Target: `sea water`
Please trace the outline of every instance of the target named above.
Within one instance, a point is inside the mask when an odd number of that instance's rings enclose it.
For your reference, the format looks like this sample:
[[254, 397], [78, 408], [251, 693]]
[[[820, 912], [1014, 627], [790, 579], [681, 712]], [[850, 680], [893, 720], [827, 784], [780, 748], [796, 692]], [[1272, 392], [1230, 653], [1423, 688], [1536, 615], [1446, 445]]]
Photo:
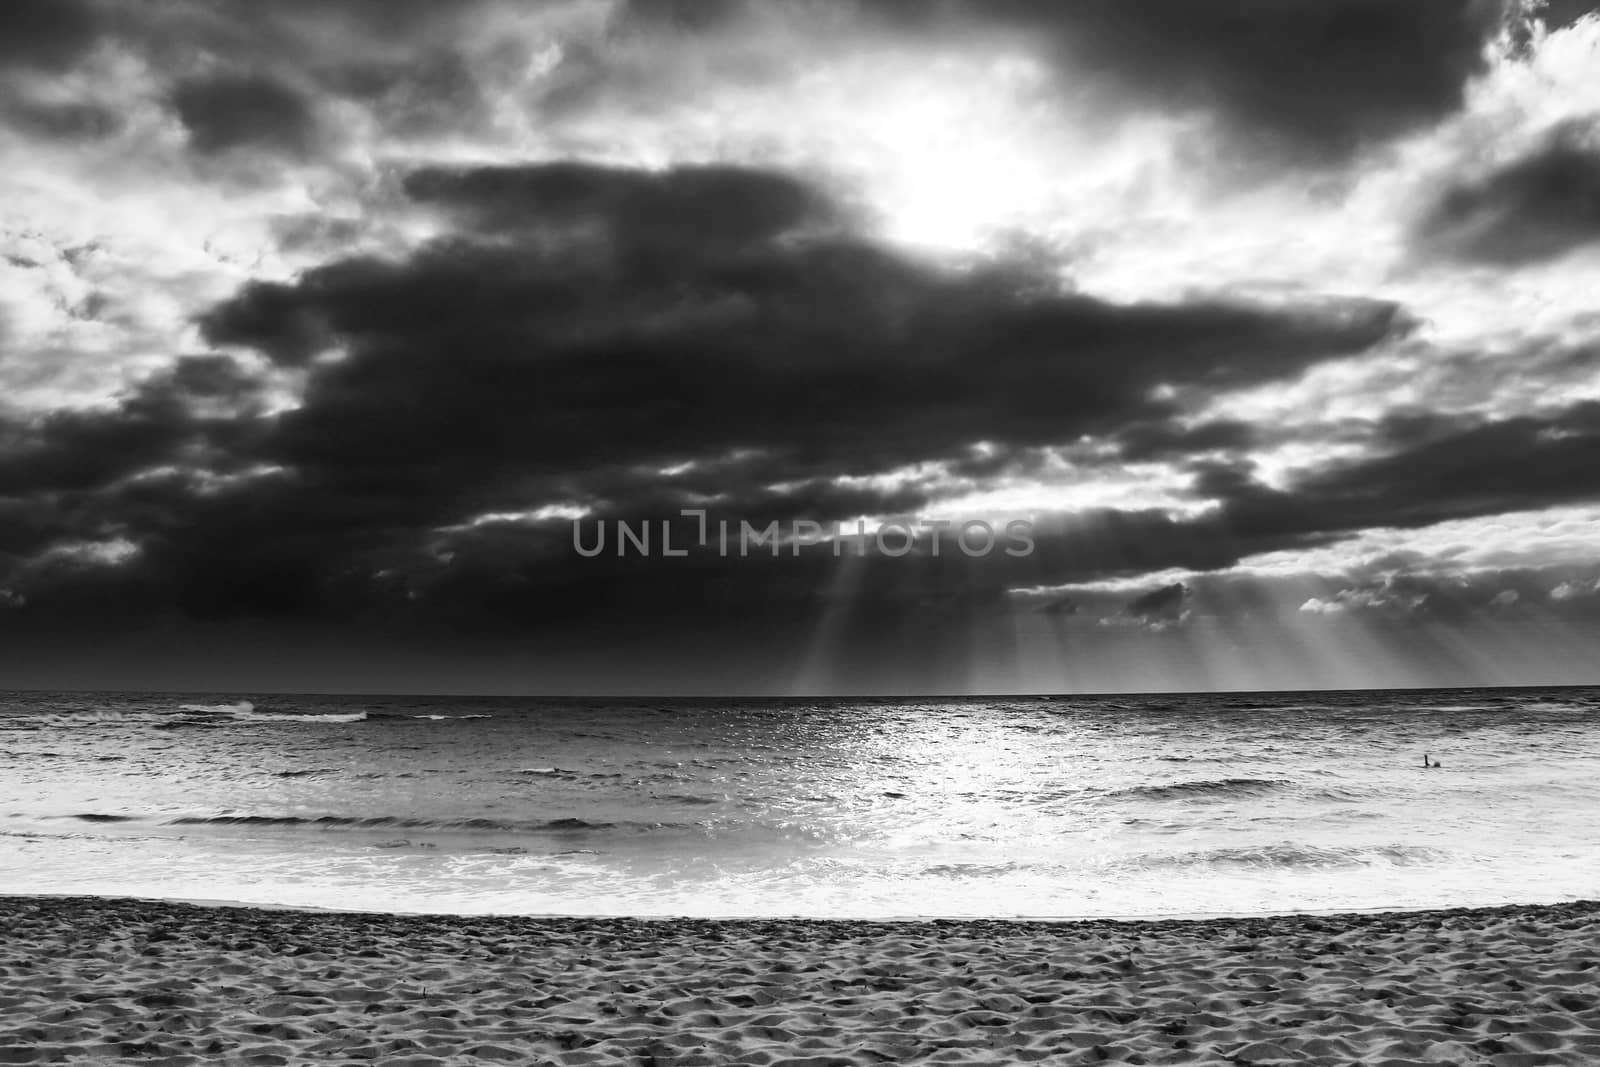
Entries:
[[822, 917], [983, 916], [1069, 917], [1222, 914], [1548, 902], [1600, 895], [1600, 688], [973, 699], [683, 700], [29, 693], [0, 694], [0, 892], [113, 894], [409, 912]]

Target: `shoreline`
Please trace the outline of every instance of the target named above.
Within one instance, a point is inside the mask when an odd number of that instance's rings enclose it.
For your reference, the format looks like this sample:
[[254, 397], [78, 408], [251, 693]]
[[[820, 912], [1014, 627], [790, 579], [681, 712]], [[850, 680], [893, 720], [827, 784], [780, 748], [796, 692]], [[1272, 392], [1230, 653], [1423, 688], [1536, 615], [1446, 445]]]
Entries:
[[768, 922], [805, 923], [925, 924], [930, 923], [1008, 923], [1050, 926], [1102, 923], [1137, 924], [1235, 922], [1312, 918], [1454, 915], [1464, 913], [1585, 906], [1600, 909], [1600, 897], [1538, 902], [1516, 902], [1446, 906], [1382, 906], [1366, 908], [1335, 908], [1239, 913], [1205, 912], [1069, 916], [912, 914], [863, 917], [850, 916], [834, 917], [799, 914], [766, 915], [626, 914], [413, 911], [337, 907], [222, 898], [149, 896], [68, 892], [21, 893], [0, 890], [0, 905], [7, 901], [28, 899], [120, 902], [189, 906], [195, 908], [276, 911], [375, 918], [480, 919], [527, 921], [665, 923], [683, 922], [745, 924]]
[[890, 1062], [1183, 1064], [1300, 1062], [1449, 1063], [1515, 1067], [1600, 1061], [1600, 902], [1240, 918], [1052, 921], [997, 919], [918, 920], [541, 918], [316, 911], [100, 897], [2, 896], [0, 923], [0, 1062], [68, 1062], [157, 1057], [168, 1063], [282, 1064], [361, 1059], [418, 1067], [460, 1063], [853, 1065]]

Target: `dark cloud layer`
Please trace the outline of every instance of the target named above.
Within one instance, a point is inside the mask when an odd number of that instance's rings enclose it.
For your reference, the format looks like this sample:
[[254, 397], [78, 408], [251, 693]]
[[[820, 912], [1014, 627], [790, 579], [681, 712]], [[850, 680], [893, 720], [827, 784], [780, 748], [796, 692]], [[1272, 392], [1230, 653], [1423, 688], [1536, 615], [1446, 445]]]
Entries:
[[[1435, 120], [1461, 106], [1467, 80], [1484, 69], [1484, 48], [1492, 38], [1519, 17], [1520, 6], [1510, 0], [1332, 0], [1074, 0], [886, 0], [874, 3], [822, 5], [824, 26], [844, 14], [891, 27], [896, 34], [914, 31], [960, 36], [988, 33], [1012, 34], [1049, 50], [1077, 91], [1088, 81], [1114, 86], [1120, 103], [1135, 101], [1169, 110], [1207, 108], [1247, 132], [1249, 141], [1312, 156], [1340, 156], [1369, 143]], [[636, 0], [627, 7], [629, 23], [648, 29], [669, 26], [680, 32], [707, 33], [774, 4], [751, 0], [700, 5]]]
[[1551, 29], [1559, 29], [1571, 25], [1580, 19], [1600, 12], [1600, 6], [1593, 0], [1544, 0], [1535, 10], [1538, 19]]
[[[94, 53], [135, 55], [156, 79], [153, 96], [185, 127], [197, 152], [209, 155], [245, 146], [301, 155], [318, 146], [314, 102], [337, 98], [356, 102], [393, 131], [457, 129], [482, 117], [481, 59], [469, 57], [463, 39], [476, 16], [491, 8], [527, 15], [529, 7], [507, 0], [456, 0], [442, 4], [415, 0], [253, 3], [246, 0], [170, 0], [146, 4], [93, 3], [86, 0], [9, 0], [0, 6], [0, 76], [14, 75], [23, 91], [4, 93], [11, 120], [48, 136], [70, 139], [98, 137], [119, 128], [126, 117], [99, 99], [69, 99], [85, 86], [45, 80], [75, 73]], [[514, 47], [497, 62], [498, 73], [519, 61]], [[137, 98], [119, 101], [131, 110]]]
[[1067, 4], [1036, 0], [1004, 0], [972, 5], [986, 17], [1012, 18], [1026, 26], [1060, 35], [1066, 61], [1076, 70], [1088, 64], [1163, 105], [1209, 102], [1237, 120], [1315, 151], [1339, 153], [1436, 118], [1460, 106], [1466, 79], [1483, 68], [1482, 48], [1506, 18], [1507, 5], [1489, 0], [1235, 0], [1201, 4], [1186, 0], [1104, 0]]
[[[1071, 4], [1041, 0], [838, 0], [799, 8], [769, 0], [708, 0], [698, 4], [639, 0], [619, 6], [618, 26], [624, 31], [711, 36], [764, 8], [822, 31], [821, 49], [835, 32], [954, 37], [1009, 35], [1046, 49], [1078, 92], [1085, 84], [1101, 85], [1107, 108], [1135, 104], [1170, 110], [1208, 109], [1242, 132], [1249, 145], [1333, 158], [1448, 114], [1460, 105], [1466, 81], [1483, 69], [1484, 46], [1505, 26], [1523, 21], [1522, 3], [1512, 0], [1240, 0], [1199, 3], [1189, 0], [1083, 0]], [[237, 0], [175, 0], [157, 5], [92, 5], [79, 0], [13, 0], [0, 10], [0, 64], [53, 73], [69, 69], [101, 42], [136, 52], [176, 78], [168, 93], [201, 151], [212, 152], [250, 142], [304, 148], [307, 134], [305, 91], [359, 102], [391, 130], [446, 129], [479, 122], [486, 109], [485, 85], [512, 75], [526, 56], [467, 45], [468, 30], [486, 10], [526, 19], [530, 6], [486, 0], [456, 3], [367, 2], [250, 4]], [[598, 90], [613, 76], [595, 45], [569, 41], [558, 83], [579, 67]], [[1554, 26], [1571, 22], [1579, 5], [1560, 0], [1543, 17]], [[553, 83], [540, 90], [572, 107], [572, 90]], [[84, 128], [85, 112], [54, 120], [68, 130]], [[741, 60], [735, 80], [759, 79], [763, 73]], [[640, 103], [670, 85], [643, 88]]]
[[89, 6], [79, 0], [8, 0], [0, 9], [0, 69], [9, 66], [46, 71], [59, 70], [77, 61], [93, 44], [97, 37], [97, 21]]
[[[821, 619], [862, 658], [898, 642], [937, 660], [950, 633], [1006, 615], [1020, 587], [1042, 602], [1034, 623], [1152, 642], [1224, 601], [1212, 579], [1140, 578], [1166, 570], [1219, 571], [1257, 552], [1326, 546], [1356, 532], [1600, 500], [1600, 406], [1588, 402], [1524, 417], [1413, 415], [1339, 429], [1361, 459], [1312, 461], [1295, 479], [1264, 482], [1247, 457], [1299, 432], [1245, 421], [1191, 422], [1194, 406], [1227, 389], [1289, 381], [1325, 361], [1380, 355], [1418, 319], [1388, 301], [1312, 296], [1287, 283], [1269, 303], [1210, 295], [1141, 304], [1070, 291], [1053, 271], [1021, 256], [949, 265], [886, 243], [814, 176], [752, 166], [698, 164], [643, 170], [573, 160], [512, 166], [427, 166], [427, 133], [488, 129], [508, 107], [628, 105], [726, 59], [738, 85], [789, 75], [832, 42], [888, 33], [897, 63], [923, 45], [1022, 40], [1056, 64], [1075, 102], [1120, 117], [1141, 109], [1216, 116], [1230, 157], [1326, 163], [1453, 113], [1510, 11], [1500, 0], [1083, 0], [951, 0], [763, 6], [744, 0], [623, 4], [612, 32], [659, 34], [681, 62], [628, 71], [612, 96], [602, 84], [640, 51], [578, 30], [560, 63], [584, 69], [563, 94], [529, 73], [530, 22], [503, 23], [515, 41], [497, 46], [480, 15], [554, 10], [483, 3], [170, 0], [148, 6], [19, 0], [0, 6], [0, 88], [21, 87], [0, 109], [24, 136], [94, 139], [120, 128], [112, 100], [62, 77], [90, 56], [138, 55], [146, 103], [183, 129], [199, 165], [177, 170], [229, 179], [267, 161], [349, 215], [279, 217], [280, 253], [336, 249], [423, 214], [437, 236], [383, 257], [339, 251], [293, 278], [251, 282], [197, 317], [209, 354], [184, 356], [104, 405], [0, 417], [0, 630], [29, 635], [166, 625], [485, 639], [534, 632], [592, 650], [629, 637], [763, 643], [808, 635]], [[747, 558], [576, 557], [566, 509], [691, 539], [685, 506], [738, 523], [920, 513], [963, 491], [1114, 471], [1135, 463], [1192, 478], [1196, 512], [1082, 507], [1039, 517], [1033, 555], [968, 557], [950, 537], [921, 539], [906, 558], [759, 551]], [[1424, 251], [1497, 268], [1546, 261], [1600, 238], [1600, 169], [1592, 125], [1563, 127], [1527, 156], [1443, 189], [1413, 232]], [[1310, 614], [1463, 617], [1544, 599], [1588, 606], [1591, 593], [1555, 596], [1539, 574], [1454, 580], [1420, 573], [1429, 561], [1397, 559], [1326, 594]], [[1247, 612], [1303, 603], [1231, 575], [1226, 593]], [[338, 140], [341, 108], [373, 120], [334, 167], [307, 163]], [[341, 186], [355, 148], [397, 152]], [[718, 33], [770, 34], [719, 56]], [[1551, 25], [1577, 17], [1564, 2], [1547, 9]]]
[[1488, 420], [1464, 418], [1402, 419], [1389, 424], [1376, 443], [1387, 446], [1377, 457], [1335, 465], [1311, 474], [1287, 490], [1273, 490], [1256, 481], [1248, 469], [1220, 467], [1205, 472], [1197, 489], [1224, 502], [1223, 516], [1230, 529], [1283, 538], [1320, 537], [1381, 526], [1422, 527], [1443, 521], [1600, 500], [1600, 403], [1580, 402], [1550, 415]]
[[[968, 558], [947, 537], [937, 557], [926, 538], [909, 558], [835, 556], [825, 548], [796, 557], [759, 548], [745, 559], [698, 552], [676, 560], [614, 555], [615, 536], [598, 559], [577, 559], [566, 521], [494, 521], [446, 530], [442, 524], [460, 502], [413, 473], [306, 467], [216, 490], [182, 474], [117, 483], [108, 469], [50, 481], [95, 488], [51, 492], [55, 507], [0, 508], [0, 549], [27, 563], [6, 585], [27, 603], [7, 610], [8, 619], [36, 631], [56, 624], [101, 625], [173, 612], [200, 621], [269, 619], [484, 637], [531, 630], [575, 642], [620, 640], [636, 631], [702, 633], [709, 640], [737, 641], [756, 632], [796, 637], [826, 615], [864, 655], [907, 627], [961, 625], [1004, 618], [1008, 589], [1148, 573], [1170, 567], [1209, 571], [1265, 550], [1321, 545], [1373, 525], [1421, 526], [1445, 519], [1600, 497], [1595, 405], [1580, 405], [1556, 417], [1405, 431], [1389, 456], [1308, 479], [1289, 491], [1269, 491], [1244, 475], [1215, 474], [1200, 487], [1223, 503], [1217, 511], [1187, 520], [1159, 511], [1082, 511], [1045, 520], [1036, 530], [1033, 556]], [[1391, 574], [1332, 600], [1341, 611], [1436, 619], [1511, 608], [1500, 595], [1508, 589], [1544, 599], [1550, 582], [1535, 576], [1519, 583], [1403, 575], [1429, 559], [1383, 561]], [[1070, 599], [1051, 618], [1126, 621], [1154, 631], [1171, 628], [1209, 604], [1253, 604], [1247, 582], [1219, 600], [1175, 582], [1085, 616]], [[712, 522], [884, 510], [918, 504], [915, 497], [868, 496], [837, 505], [804, 495], [712, 505]], [[601, 519], [654, 526], [686, 502], [650, 479], [610, 486], [618, 499], [587, 520], [586, 538]], [[196, 389], [166, 378], [128, 399], [133, 412], [170, 405], [190, 427], [181, 437], [219, 441], [223, 427], [196, 414]], [[144, 546], [139, 558], [116, 567], [39, 554], [43, 546], [122, 535]], [[272, 425], [256, 418], [220, 451], [238, 462], [271, 447]], [[694, 522], [674, 521], [674, 544], [693, 544]], [[133, 468], [155, 453], [121, 443]], [[1587, 596], [1557, 604], [1564, 611], [1586, 610]], [[434, 439], [441, 460], [457, 446]]]
[[[403, 183], [418, 204], [446, 211], [452, 229], [403, 259], [333, 261], [288, 284], [252, 284], [203, 319], [212, 343], [248, 346], [310, 375], [300, 407], [266, 417], [237, 363], [185, 360], [174, 374], [149, 381], [114, 410], [60, 415], [18, 430], [0, 471], [11, 494], [72, 495], [82, 539], [120, 535], [142, 546], [135, 573], [149, 596], [200, 618], [260, 615], [339, 619], [386, 612], [413, 618], [551, 621], [629, 602], [701, 613], [759, 601], [778, 611], [815, 603], [835, 572], [833, 560], [770, 561], [756, 574], [618, 559], [574, 568], [566, 522], [464, 525], [475, 516], [574, 501], [599, 516], [657, 520], [698, 501], [739, 519], [834, 518], [912, 510], [927, 502], [919, 487], [839, 483], [924, 461], [961, 460], [979, 440], [1008, 453], [1162, 417], [1156, 385], [1220, 387], [1288, 377], [1319, 360], [1364, 351], [1407, 327], [1392, 305], [1343, 300], [1274, 309], [1213, 303], [1125, 306], [1057, 292], [1022, 268], [936, 268], [859, 238], [824, 194], [788, 175], [726, 167], [647, 172], [565, 164], [507, 169], [414, 172]], [[973, 566], [957, 554], [933, 564], [928, 585], [877, 567], [868, 593], [887, 604], [995, 602], [1009, 582], [1043, 571], [1086, 575], [1098, 568], [1227, 561], [1212, 537], [1184, 537], [1165, 517], [1107, 515], [1059, 529], [1035, 562]], [[219, 483], [219, 476], [252, 470], [275, 472]], [[52, 597], [32, 587], [29, 602], [45, 610]]]
[[[849, 567], [849, 625], [877, 633], [916, 618], [973, 619], [1005, 610], [1006, 590], [1181, 568], [1212, 571], [1261, 550], [1322, 544], [1372, 525], [1407, 525], [1600, 496], [1593, 404], [1546, 418], [1471, 424], [1444, 418], [1393, 420], [1378, 435], [1384, 457], [1314, 473], [1287, 490], [1269, 490], [1226, 459], [1252, 443], [1251, 428], [1229, 422], [1174, 429], [1154, 387], [1218, 388], [1288, 377], [1321, 360], [1367, 351], [1408, 327], [1392, 306], [1349, 300], [1270, 308], [1221, 304], [1119, 305], [1058, 292], [1023, 267], [937, 268], [864, 240], [821, 192], [789, 175], [718, 167], [649, 172], [563, 164], [525, 168], [415, 171], [402, 184], [418, 205], [444, 211], [449, 231], [402, 258], [335, 260], [290, 283], [252, 283], [203, 318], [212, 343], [248, 347], [309, 376], [301, 405], [270, 416], [245, 365], [220, 356], [186, 358], [109, 409], [59, 413], [5, 430], [0, 488], [0, 546], [10, 556], [7, 617], [31, 625], [171, 613], [198, 620], [283, 619], [491, 634], [531, 627], [594, 633], [645, 617], [667, 627], [797, 626], [835, 609]], [[735, 559], [576, 558], [567, 521], [482, 518], [569, 501], [590, 509], [590, 519], [658, 523], [690, 505], [748, 522], [914, 512], [929, 502], [919, 485], [837, 481], [933, 460], [970, 474], [1088, 434], [1120, 441], [1125, 459], [1199, 460], [1196, 494], [1221, 506], [1192, 520], [1151, 512], [1087, 511], [1043, 521], [1033, 556], [972, 559], [924, 540], [911, 559], [840, 560], [828, 552]], [[1159, 630], [1186, 618], [1190, 591], [1172, 585], [1124, 604], [1120, 617]], [[138, 547], [129, 559], [59, 549], [115, 539]]]
[[180, 80], [172, 92], [172, 104], [196, 151], [207, 155], [242, 147], [262, 147], [297, 153], [307, 151], [313, 139], [314, 115], [309, 103], [298, 91], [270, 76], [230, 74]]
[[[1252, 153], [1331, 159], [1438, 118], [1459, 107], [1466, 81], [1483, 68], [1483, 48], [1492, 36], [1521, 17], [1518, 0], [1220, 0], [1214, 3], [1173, 0], [1051, 2], [1047, 0], [834, 0], [801, 8], [769, 0], [641, 1], [618, 6], [619, 32], [703, 36], [709, 41], [730, 25], [761, 25], [751, 14], [766, 8], [792, 23], [812, 23], [823, 53], [835, 35], [888, 34], [894, 39], [1014, 37], [1041, 48], [1060, 66], [1071, 94], [1096, 85], [1102, 109], [1206, 110], [1222, 118]], [[64, 73], [101, 43], [137, 53], [171, 79], [162, 93], [202, 154], [250, 145], [300, 153], [315, 145], [312, 98], [355, 101], [394, 134], [469, 127], [487, 120], [493, 87], [515, 77], [542, 38], [499, 50], [468, 42], [486, 11], [526, 20], [530, 6], [486, 0], [446, 4], [364, 2], [251, 4], [236, 0], [175, 0], [157, 5], [91, 5], [79, 0], [15, 0], [0, 11], [0, 67]], [[560, 70], [533, 95], [571, 110], [585, 83], [598, 93], [639, 74], [609, 69], [602, 44], [567, 41]], [[36, 127], [64, 137], [99, 135], [117, 123], [87, 101], [28, 111]], [[744, 59], [727, 72], [735, 81], [761, 80], [761, 63]], [[672, 88], [646, 79], [636, 95], [640, 107]], [[1570, 20], [1571, 12], [1561, 5], [1546, 16], [1553, 23]]]
[[1154, 627], [1164, 627], [1178, 624], [1185, 619], [1187, 602], [1190, 596], [1190, 589], [1182, 583], [1171, 583], [1134, 598], [1124, 608], [1123, 615]]
[[406, 184], [421, 201], [447, 205], [466, 225], [401, 262], [351, 260], [319, 267], [293, 285], [252, 285], [204, 321], [211, 342], [255, 346], [283, 364], [302, 365], [318, 351], [337, 346], [348, 358], [316, 370], [303, 408], [283, 421], [280, 460], [300, 464], [367, 462], [409, 469], [444, 442], [476, 471], [481, 457], [512, 466], [519, 477], [555, 477], [608, 462], [670, 465], [751, 450], [774, 460], [758, 473], [774, 482], [826, 474], [872, 474], [905, 463], [947, 457], [979, 441], [1058, 442], [1161, 408], [1149, 396], [1158, 384], [1232, 385], [1289, 376], [1320, 359], [1365, 350], [1405, 326], [1390, 305], [1349, 300], [1277, 310], [1209, 303], [1124, 306], [1043, 291], [1040, 280], [1006, 269], [960, 273], [932, 267], [838, 231], [824, 199], [791, 178], [722, 168], [682, 168], [654, 174], [565, 164], [503, 171], [419, 172]]
[[406, 175], [402, 186], [414, 200], [451, 207], [476, 232], [570, 231], [596, 225], [604, 227], [603, 237], [622, 254], [642, 255], [681, 252], [691, 255], [735, 252], [807, 226], [827, 223], [834, 211], [829, 201], [808, 183], [783, 173], [726, 166], [678, 167], [664, 174], [567, 162], [533, 166], [465, 169], [427, 168]]
[[1445, 190], [1418, 225], [1423, 242], [1449, 255], [1488, 263], [1517, 264], [1555, 257], [1600, 240], [1600, 123], [1592, 122], [1581, 125], [1567, 125], [1555, 131], [1539, 149], [1477, 180], [1457, 184]]
[[[0, 496], [21, 497], [37, 494], [101, 489], [122, 478], [185, 458], [225, 459], [253, 410], [254, 384], [232, 360], [218, 356], [182, 357], [170, 370], [147, 379], [111, 409], [63, 410], [0, 426]], [[209, 414], [197, 409], [221, 398], [227, 408]]]

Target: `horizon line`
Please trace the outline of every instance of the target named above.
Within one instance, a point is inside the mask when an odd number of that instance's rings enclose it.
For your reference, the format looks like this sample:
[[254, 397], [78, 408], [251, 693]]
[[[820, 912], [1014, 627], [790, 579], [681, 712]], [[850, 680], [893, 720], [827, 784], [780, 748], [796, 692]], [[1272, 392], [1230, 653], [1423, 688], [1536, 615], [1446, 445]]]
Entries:
[[477, 692], [437, 691], [382, 692], [351, 689], [343, 690], [244, 689], [94, 688], [86, 689], [0, 686], [0, 694], [74, 693], [79, 694], [198, 695], [247, 699], [251, 696], [396, 698], [405, 697], [606, 701], [675, 700], [762, 700], [785, 701], [820, 700], [1054, 700], [1069, 699], [1276, 695], [1303, 693], [1379, 693], [1600, 688], [1600, 681], [1545, 683], [1507, 683], [1449, 686], [1355, 686], [1311, 688], [1156, 690], [1042, 691], [990, 692], [981, 693], [927, 692], [786, 693], [766, 692], [619, 692], [605, 693], [481, 691]]

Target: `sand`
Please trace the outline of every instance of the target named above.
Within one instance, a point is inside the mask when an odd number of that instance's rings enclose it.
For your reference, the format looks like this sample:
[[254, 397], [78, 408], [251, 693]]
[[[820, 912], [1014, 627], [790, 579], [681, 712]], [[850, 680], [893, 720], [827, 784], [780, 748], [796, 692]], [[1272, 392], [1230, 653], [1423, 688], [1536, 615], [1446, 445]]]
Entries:
[[297, 912], [112, 899], [0, 897], [0, 1062], [522, 1064], [1231, 1063], [1600, 1065], [1600, 903], [1408, 913], [1193, 921], [1046, 923], [995, 921], [895, 922], [518, 919]]

